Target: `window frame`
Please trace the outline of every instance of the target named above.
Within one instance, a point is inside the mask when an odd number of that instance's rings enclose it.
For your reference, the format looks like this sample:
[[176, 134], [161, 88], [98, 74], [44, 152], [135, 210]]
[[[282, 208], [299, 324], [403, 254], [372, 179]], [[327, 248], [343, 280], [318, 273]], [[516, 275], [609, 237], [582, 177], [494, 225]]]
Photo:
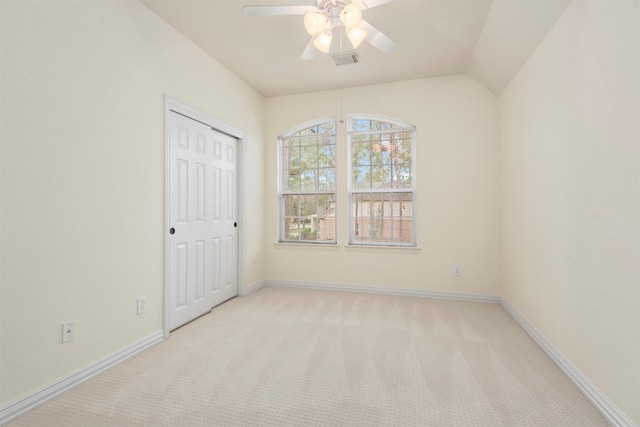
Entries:
[[[278, 206], [278, 243], [285, 244], [324, 245], [337, 245], [338, 241], [338, 193], [338, 155], [337, 151], [338, 143], [338, 124], [336, 116], [330, 116], [316, 119], [300, 124], [278, 136], [277, 163], [277, 170], [278, 176], [277, 180]], [[321, 191], [317, 188], [313, 192], [298, 190], [300, 191], [285, 191], [284, 170], [289, 168], [285, 167], [284, 162], [284, 152], [285, 140], [292, 138], [298, 133], [310, 128], [323, 125], [333, 123], [334, 131], [332, 136], [334, 143], [333, 171], [334, 177], [334, 184], [333, 191]], [[334, 240], [328, 240], [290, 240], [285, 239], [285, 222], [286, 212], [284, 212], [284, 197], [287, 195], [324, 195], [322, 194], [333, 195], [333, 201], [335, 206], [334, 215]]]
[[[348, 187], [348, 219], [349, 227], [348, 246], [364, 247], [411, 248], [417, 247], [417, 190], [416, 151], [417, 132], [416, 126], [390, 117], [371, 114], [348, 114], [347, 119], [347, 128], [346, 135], [347, 139]], [[411, 132], [411, 188], [359, 189], [355, 190], [353, 175], [354, 171], [353, 158], [353, 136], [365, 134], [386, 133], [397, 133], [399, 132]], [[384, 193], [412, 193], [412, 225], [411, 242], [407, 243], [397, 242], [364, 242], [354, 241], [354, 194], [364, 194]], [[382, 130], [352, 131], [352, 124], [354, 120], [366, 120], [383, 122], [398, 127], [394, 129]]]

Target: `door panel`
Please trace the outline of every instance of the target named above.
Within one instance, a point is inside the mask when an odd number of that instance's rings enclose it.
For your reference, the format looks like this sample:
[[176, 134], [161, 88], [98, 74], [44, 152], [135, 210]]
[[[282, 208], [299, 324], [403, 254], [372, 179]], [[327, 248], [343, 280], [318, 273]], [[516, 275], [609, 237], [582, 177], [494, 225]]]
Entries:
[[[169, 285], [170, 329], [174, 329], [207, 312], [213, 307], [237, 295], [236, 271], [226, 271], [237, 268], [237, 247], [235, 243], [237, 232], [234, 226], [237, 198], [236, 156], [237, 140], [213, 130], [209, 126], [172, 112], [170, 116], [169, 157], [169, 225], [174, 232], [168, 234], [169, 246]], [[221, 287], [221, 278], [234, 277], [231, 281], [225, 280]]]
[[187, 284], [187, 243], [179, 243], [175, 245], [176, 250], [175, 253], [176, 258], [175, 263], [175, 280], [176, 284], [174, 289], [176, 298], [175, 309], [177, 310], [181, 310], [186, 306]]
[[216, 190], [215, 194], [213, 226], [217, 238], [214, 253], [214, 264], [217, 268], [218, 273], [214, 280], [215, 286], [212, 292], [212, 302], [214, 306], [237, 295], [237, 282], [236, 278], [237, 262], [237, 230], [236, 226], [237, 198], [237, 182], [236, 161], [237, 141], [223, 134], [219, 134], [215, 137], [213, 146], [218, 148], [214, 149], [213, 172], [215, 186]]
[[213, 249], [212, 258], [211, 260], [213, 268], [213, 282], [212, 293], [218, 292], [220, 289], [220, 271], [221, 263], [220, 265], [221, 249], [221, 237], [215, 237], [212, 239]]

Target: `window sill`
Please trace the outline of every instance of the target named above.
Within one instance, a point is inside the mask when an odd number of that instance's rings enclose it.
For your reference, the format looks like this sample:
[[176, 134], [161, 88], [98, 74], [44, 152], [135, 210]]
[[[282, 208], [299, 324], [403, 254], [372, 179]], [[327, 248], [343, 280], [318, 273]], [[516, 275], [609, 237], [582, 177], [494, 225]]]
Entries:
[[340, 251], [340, 246], [334, 243], [290, 243], [278, 242], [273, 244], [276, 249], [308, 250], [336, 251]]
[[276, 242], [273, 246], [278, 249], [321, 251], [339, 251], [344, 247], [349, 252], [364, 252], [397, 253], [417, 254], [421, 252], [421, 247], [395, 246], [371, 245], [345, 245], [317, 243], [292, 243]]
[[356, 252], [373, 252], [396, 253], [406, 253], [417, 254], [421, 252], [421, 248], [412, 246], [394, 246], [372, 245], [346, 245], [345, 247], [347, 251]]

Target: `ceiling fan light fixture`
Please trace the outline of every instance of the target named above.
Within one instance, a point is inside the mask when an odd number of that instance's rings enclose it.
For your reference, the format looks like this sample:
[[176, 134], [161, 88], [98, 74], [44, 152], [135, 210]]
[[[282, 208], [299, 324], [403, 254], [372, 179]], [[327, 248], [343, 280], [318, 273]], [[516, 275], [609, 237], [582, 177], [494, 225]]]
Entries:
[[354, 27], [346, 31], [347, 36], [351, 42], [354, 49], [356, 49], [366, 38], [367, 32], [362, 29], [358, 27]]
[[304, 18], [304, 25], [305, 29], [310, 35], [314, 36], [321, 32], [325, 28], [326, 20], [325, 16], [318, 12], [309, 10], [305, 13]]
[[313, 41], [313, 45], [321, 52], [325, 53], [329, 53], [331, 44], [332, 37], [332, 33], [328, 30], [320, 33]]
[[343, 8], [340, 14], [340, 19], [346, 28], [352, 28], [356, 27], [360, 24], [362, 17], [362, 13], [359, 7], [354, 3], [350, 3]]
[[367, 9], [394, 1], [392, 0], [315, 0], [316, 6], [306, 5], [266, 5], [244, 6], [242, 10], [247, 15], [294, 15], [303, 16], [303, 22], [305, 29], [311, 36], [300, 58], [304, 60], [310, 60], [315, 58], [316, 51], [324, 53], [330, 53], [331, 49], [333, 30], [337, 28], [340, 34], [340, 48], [342, 52], [342, 35], [346, 34], [355, 50], [365, 40], [371, 45], [383, 53], [389, 53], [398, 45], [395, 41], [362, 18], [362, 9]]

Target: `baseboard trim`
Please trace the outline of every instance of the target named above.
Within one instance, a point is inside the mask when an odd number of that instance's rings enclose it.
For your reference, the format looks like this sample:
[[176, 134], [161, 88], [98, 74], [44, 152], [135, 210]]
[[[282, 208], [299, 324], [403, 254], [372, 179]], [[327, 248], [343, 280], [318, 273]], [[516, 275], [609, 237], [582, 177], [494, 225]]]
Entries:
[[[420, 297], [488, 303], [499, 303], [530, 336], [579, 390], [594, 406], [613, 427], [639, 427], [612, 402], [561, 352], [535, 328], [505, 299], [494, 295], [472, 294], [426, 290], [376, 287], [345, 284], [274, 280], [267, 279], [247, 287], [245, 295], [249, 295], [265, 286], [269, 286], [353, 292], [388, 295]], [[87, 380], [146, 349], [164, 340], [164, 331], [160, 330], [61, 378], [0, 407], [0, 426], [7, 424], [22, 415]]]
[[549, 341], [535, 328], [512, 306], [504, 298], [500, 298], [500, 304], [532, 338], [548, 356], [579, 390], [611, 425], [617, 427], [637, 427], [637, 425], [629, 418], [592, 383], [585, 374], [580, 371], [570, 360]]
[[255, 292], [260, 289], [266, 285], [266, 283], [263, 279], [262, 281], [256, 283], [246, 288], [244, 294], [241, 296], [247, 296]]
[[0, 425], [4, 425], [25, 413], [39, 406], [70, 389], [121, 362], [154, 345], [160, 342], [165, 338], [162, 329], [98, 360], [86, 366], [68, 374], [51, 383], [33, 391], [0, 407]]
[[401, 296], [421, 297], [439, 299], [456, 300], [473, 302], [492, 303], [499, 303], [500, 299], [497, 295], [474, 294], [451, 292], [416, 289], [374, 287], [370, 286], [334, 283], [324, 283], [300, 281], [287, 281], [271, 279], [266, 279], [263, 285], [272, 286], [300, 288], [322, 290], [329, 290], [353, 292], [388, 295]]

